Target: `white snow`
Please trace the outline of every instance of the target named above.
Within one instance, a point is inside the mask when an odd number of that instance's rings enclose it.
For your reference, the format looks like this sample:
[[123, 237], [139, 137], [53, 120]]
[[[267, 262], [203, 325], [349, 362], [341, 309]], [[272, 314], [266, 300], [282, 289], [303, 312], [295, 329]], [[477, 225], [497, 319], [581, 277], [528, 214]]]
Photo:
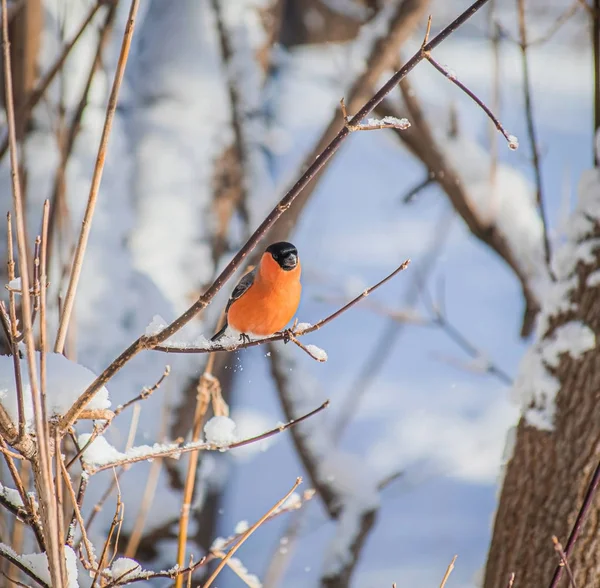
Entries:
[[[9, 555], [17, 560], [37, 577], [51, 586], [51, 580], [47, 557], [46, 553], [18, 554], [9, 546], [0, 542], [0, 551]], [[78, 560], [76, 555], [72, 548], [64, 546], [64, 555], [66, 564], [67, 576], [67, 588], [79, 588], [77, 564]]]
[[[365, 121], [361, 122], [356, 125], [360, 130], [376, 130], [385, 126], [389, 126], [403, 130], [407, 130], [411, 125], [407, 118], [399, 118], [391, 116], [387, 116], [381, 119], [373, 118], [369, 118]], [[356, 124], [353, 120], [350, 120], [351, 126]]]
[[[96, 376], [91, 370], [75, 362], [69, 360], [61, 354], [46, 353], [47, 375], [46, 393], [47, 403], [47, 412], [50, 417], [65, 414], [74, 402], [87, 387], [95, 380]], [[0, 401], [15, 423], [18, 418], [17, 397], [15, 381], [13, 359], [9, 356], [0, 356]], [[33, 426], [33, 406], [26, 359], [24, 357], [20, 362], [24, 396], [25, 412], [27, 427], [31, 430]], [[107, 389], [103, 386], [96, 394], [87, 406], [88, 409], [106, 409], [111, 406]], [[36, 357], [39, 371], [39, 361], [40, 355], [38, 351]]]
[[307, 322], [301, 322], [296, 325], [296, 332], [302, 332], [312, 327], [312, 324]]
[[519, 142], [518, 138], [514, 135], [509, 135], [508, 140], [508, 145], [511, 150], [517, 150], [519, 147]]
[[259, 579], [256, 575], [250, 573], [243, 563], [237, 558], [233, 557], [228, 560], [228, 565], [232, 570], [236, 574], [240, 577], [249, 588], [262, 588], [262, 584]]
[[226, 446], [238, 440], [236, 433], [236, 425], [234, 421], [228, 417], [222, 416], [214, 416], [204, 425], [204, 431], [206, 438], [206, 443], [218, 446]]
[[321, 348], [312, 344], [310, 344], [305, 346], [310, 354], [314, 357], [321, 362], [326, 362], [328, 358], [327, 352]]
[[[239, 439], [245, 439], [257, 436], [273, 428], [273, 421], [267, 417], [265, 413], [248, 407], [240, 408], [233, 409], [231, 416], [236, 426], [236, 437]], [[242, 446], [233, 450], [231, 454], [234, 459], [241, 461], [249, 461], [266, 451], [278, 440], [279, 435], [275, 435], [259, 441]]]
[[21, 277], [17, 277], [7, 283], [7, 288], [16, 292], [20, 292], [22, 288]]
[[[112, 462], [120, 460], [125, 458], [125, 454], [120, 452], [113, 446], [102, 436], [97, 436], [85, 450], [82, 455], [84, 462], [92, 466], [100, 466]], [[90, 441], [91, 434], [85, 433], [78, 436], [78, 445], [83, 448]]]
[[600, 270], [596, 270], [591, 273], [588, 276], [586, 280], [586, 286], [590, 288], [592, 288], [597, 287], [600, 283]]
[[[83, 454], [83, 459], [93, 470], [98, 469], [106, 469], [106, 466], [116, 465], [125, 460], [129, 462], [150, 461], [159, 457], [168, 457], [172, 459], [178, 459], [181, 454], [181, 450], [202, 449], [211, 449], [204, 442], [200, 441], [188, 443], [184, 445], [177, 443], [155, 443], [152, 445], [141, 445], [132, 447], [124, 452], [120, 452], [103, 437], [99, 436], [93, 441]], [[91, 434], [80, 434], [79, 443], [82, 447], [89, 439]]]
[[[19, 493], [16, 489], [5, 486], [0, 483], [0, 495], [7, 501], [16, 508], [24, 508], [23, 502]], [[28, 496], [33, 499], [34, 508], [37, 508], [37, 502], [35, 499], [35, 493], [28, 493]]]
[[142, 568], [140, 563], [132, 559], [125, 557], [120, 557], [115, 560], [107, 571], [114, 580], [127, 581], [131, 580], [139, 576], [140, 572], [142, 572]]
[[562, 354], [568, 354], [574, 359], [578, 359], [586, 352], [594, 348], [596, 344], [595, 334], [588, 326], [578, 321], [571, 321], [558, 327], [548, 336], [534, 343], [524, 356], [514, 385], [513, 396], [521, 406], [529, 423], [539, 428], [548, 430], [552, 428], [555, 410], [554, 399], [560, 388], [560, 382], [547, 368], [557, 368]]
[[499, 162], [497, 168], [494, 185], [490, 181], [490, 155], [476, 140], [463, 133], [455, 137], [439, 136], [438, 139], [450, 164], [460, 177], [461, 183], [465, 185], [470, 204], [483, 221], [493, 223], [501, 234], [507, 241], [510, 249], [522, 272], [528, 279], [529, 285], [538, 301], [546, 289], [549, 281], [545, 267], [543, 243], [543, 225], [538, 212], [533, 185], [519, 172], [509, 165]]
[[244, 533], [249, 529], [249, 525], [248, 521], [244, 520], [240, 520], [236, 525], [234, 529], [234, 533], [237, 534], [235, 535]]
[[155, 335], [163, 330], [168, 324], [160, 315], [154, 315], [152, 320], [150, 324], [146, 327], [145, 332], [145, 336], [151, 336]]
[[[576, 309], [571, 297], [579, 285], [577, 270], [579, 264], [594, 265], [600, 244], [600, 239], [592, 237], [596, 218], [600, 218], [600, 169], [584, 171], [579, 184], [579, 198], [565, 229], [565, 241], [553, 256], [552, 265], [558, 280], [548, 286], [542, 299], [542, 307], [536, 328], [536, 340], [526, 353], [522, 361], [513, 391], [513, 397], [521, 406], [529, 423], [543, 429], [552, 429], [555, 410], [554, 399], [560, 388], [560, 381], [547, 369], [558, 367], [561, 354], [568, 354], [575, 360], [596, 345], [595, 335], [589, 327], [579, 321], [570, 321], [549, 332], [551, 319]], [[587, 278], [595, 280], [593, 271]]]

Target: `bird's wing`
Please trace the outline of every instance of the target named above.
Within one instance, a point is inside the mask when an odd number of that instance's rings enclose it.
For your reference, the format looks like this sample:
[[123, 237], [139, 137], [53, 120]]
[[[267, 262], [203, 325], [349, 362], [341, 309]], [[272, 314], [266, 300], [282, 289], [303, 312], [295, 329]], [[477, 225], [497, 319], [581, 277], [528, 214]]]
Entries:
[[234, 301], [238, 299], [251, 287], [254, 282], [256, 275], [257, 268], [254, 269], [242, 276], [238, 283], [233, 290], [231, 294], [226, 308], [226, 312], [228, 311], [231, 305]]

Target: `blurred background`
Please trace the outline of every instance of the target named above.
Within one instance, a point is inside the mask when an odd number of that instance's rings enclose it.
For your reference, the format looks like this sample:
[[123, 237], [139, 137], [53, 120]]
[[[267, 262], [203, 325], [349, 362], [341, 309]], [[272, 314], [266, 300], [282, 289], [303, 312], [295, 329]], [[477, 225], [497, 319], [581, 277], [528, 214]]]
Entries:
[[[506, 441], [519, 418], [521, 403], [513, 387], [548, 280], [544, 238], [553, 251], [563, 240], [582, 172], [594, 166], [594, 86], [590, 15], [583, 0], [525, 0], [526, 51], [523, 52], [517, 2], [493, 0], [434, 51], [434, 57], [487, 104], [520, 146], [513, 151], [479, 106], [424, 60], [374, 113], [409, 118], [411, 129], [355, 132], [260, 244], [288, 238], [298, 247], [303, 269], [303, 296], [297, 319], [315, 324], [410, 257], [410, 267], [357, 306], [303, 340], [327, 350], [328, 362], [317, 363], [295, 346], [279, 342], [217, 357], [215, 369], [241, 438], [257, 434], [332, 400], [329, 408], [303, 424], [260, 443], [221, 454], [200, 455], [188, 548], [198, 559], [218, 537], [230, 536], [240, 521], [256, 521], [300, 476], [317, 495], [299, 511], [281, 516], [261, 528], [235, 555], [267, 587], [353, 586], [357, 587], [438, 586], [453, 555], [459, 555], [449, 586], [478, 586], [491, 538]], [[351, 115], [421, 46], [429, 13], [434, 36], [470, 4], [461, 0], [145, 0], [141, 5], [115, 121], [66, 353], [98, 374], [159, 315], [169, 323], [203, 291], [341, 125], [339, 101], [344, 96]], [[18, 135], [30, 235], [38, 234], [43, 200], [51, 199], [50, 318], [54, 330], [87, 197], [129, 3], [82, 0], [9, 1]], [[138, 530], [128, 553], [153, 570], [173, 564], [187, 459], [140, 464], [120, 476], [119, 483], [126, 508], [122, 545]], [[125, 367], [108, 385], [113, 405], [122, 404], [156, 381], [168, 363], [172, 374], [142, 407], [135, 444], [188, 437], [196, 400], [196, 386], [208, 356], [144, 353]], [[233, 282], [178, 338], [212, 334]], [[89, 533], [102, 544], [114, 513], [115, 493], [108, 496]], [[101, 500], [114, 475], [99, 474], [84, 503], [85, 515]], [[120, 449], [125, 444], [130, 423], [126, 415], [107, 431], [107, 440]], [[524, 53], [539, 163], [536, 177], [524, 83]], [[34, 103], [32, 93], [74, 37], [78, 39]], [[4, 148], [0, 194], [5, 211], [10, 207], [9, 162]], [[244, 584], [227, 568], [217, 582], [221, 588]], [[535, 199], [541, 187], [547, 232]]]

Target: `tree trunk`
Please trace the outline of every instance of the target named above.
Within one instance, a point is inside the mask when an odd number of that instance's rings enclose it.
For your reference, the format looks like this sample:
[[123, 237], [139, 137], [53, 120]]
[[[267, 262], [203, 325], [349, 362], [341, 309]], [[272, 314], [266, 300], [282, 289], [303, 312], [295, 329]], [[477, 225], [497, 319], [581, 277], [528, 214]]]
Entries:
[[[571, 265], [550, 288], [563, 294], [558, 305], [554, 296], [547, 297], [554, 301], [553, 308], [545, 308], [538, 340], [529, 351], [517, 384], [518, 391], [532, 393], [534, 401], [524, 406], [525, 412], [517, 428], [514, 454], [507, 465], [485, 575], [485, 588], [506, 588], [510, 573], [516, 573], [515, 587], [549, 587], [559, 559], [552, 542], [553, 534], [565, 545], [599, 457], [600, 443], [600, 421], [598, 414], [600, 395], [600, 349], [593, 340], [600, 341], [600, 283], [587, 277], [600, 266], [599, 226], [592, 209], [600, 197], [600, 169], [588, 172], [587, 190], [582, 192], [575, 216], [570, 226], [571, 240], [567, 245], [567, 257], [557, 256]], [[600, 582], [600, 497], [596, 497], [573, 550], [568, 560], [578, 587], [598, 586]], [[537, 428], [530, 423], [553, 403], [555, 408], [546, 413], [554, 423], [551, 431]], [[588, 344], [577, 350], [576, 345], [581, 339], [564, 337], [566, 325], [588, 334]], [[544, 400], [542, 393], [548, 375], [558, 389], [555, 400]], [[536, 365], [547, 373], [531, 371], [537, 356], [539, 361]], [[565, 572], [559, 586], [566, 587], [569, 580]]]

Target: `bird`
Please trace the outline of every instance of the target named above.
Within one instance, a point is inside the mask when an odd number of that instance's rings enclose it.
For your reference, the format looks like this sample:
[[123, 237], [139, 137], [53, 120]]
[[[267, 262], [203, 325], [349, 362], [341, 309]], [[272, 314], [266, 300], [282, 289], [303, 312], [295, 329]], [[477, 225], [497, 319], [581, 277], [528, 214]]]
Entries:
[[300, 302], [302, 286], [300, 282], [301, 266], [297, 249], [292, 243], [282, 241], [273, 243], [266, 248], [257, 267], [244, 275], [232, 291], [225, 310], [225, 324], [210, 340], [214, 342], [222, 338], [229, 327], [240, 333], [240, 339], [247, 340], [251, 337], [265, 337], [282, 330], [294, 316]]

